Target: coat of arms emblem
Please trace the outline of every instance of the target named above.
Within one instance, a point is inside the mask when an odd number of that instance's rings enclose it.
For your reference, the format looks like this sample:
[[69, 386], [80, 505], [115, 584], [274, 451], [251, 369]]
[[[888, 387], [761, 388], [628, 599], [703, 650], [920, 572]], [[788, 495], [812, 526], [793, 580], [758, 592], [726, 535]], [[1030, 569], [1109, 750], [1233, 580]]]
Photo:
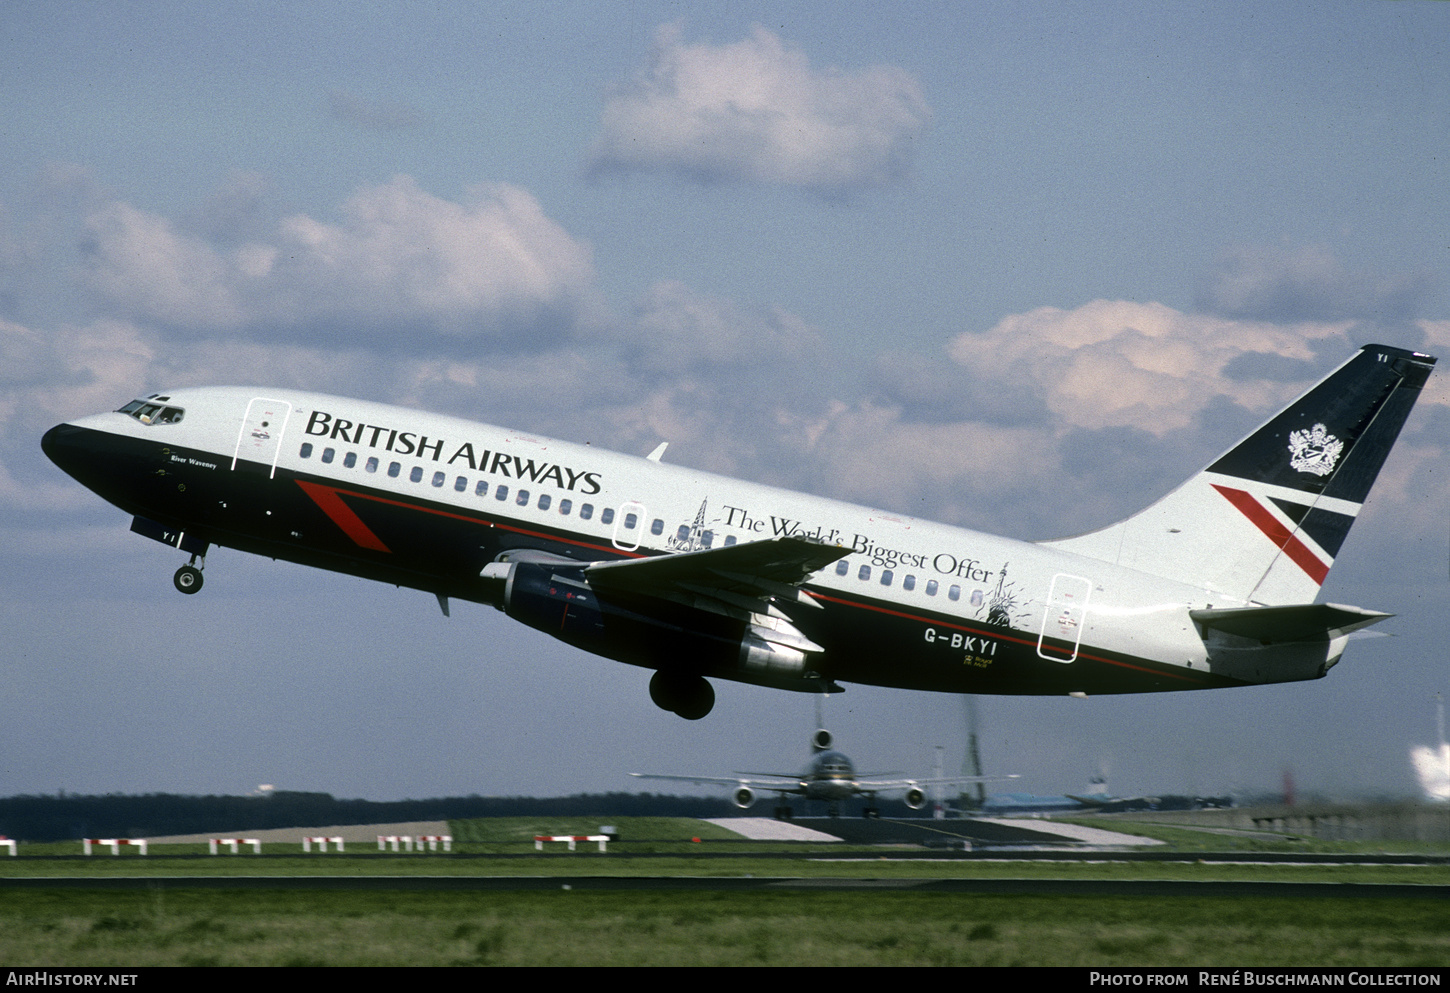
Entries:
[[1320, 423], [1307, 430], [1291, 431], [1288, 448], [1291, 454], [1290, 466], [1295, 470], [1320, 476], [1326, 475], [1333, 471], [1343, 451], [1344, 443], [1328, 432], [1324, 424]]

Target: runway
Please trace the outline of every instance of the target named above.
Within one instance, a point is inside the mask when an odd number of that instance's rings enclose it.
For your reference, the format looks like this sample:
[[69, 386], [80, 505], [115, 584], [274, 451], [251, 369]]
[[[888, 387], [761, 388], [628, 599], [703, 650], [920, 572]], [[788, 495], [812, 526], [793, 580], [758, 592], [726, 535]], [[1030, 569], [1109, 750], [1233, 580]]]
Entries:
[[682, 876], [276, 876], [185, 876], [29, 877], [0, 879], [0, 890], [29, 889], [147, 890], [236, 889], [395, 891], [531, 891], [860, 892], [864, 891], [994, 895], [1063, 895], [1204, 897], [1285, 897], [1323, 899], [1450, 899], [1450, 885], [1226, 881], [986, 879], [911, 879]]
[[758, 817], [726, 817], [709, 821], [749, 840], [832, 842], [878, 845], [921, 845], [929, 848], [984, 849], [1034, 847], [1140, 847], [1161, 845], [1157, 840], [1105, 830], [1038, 819], [973, 818], [955, 819], [912, 818], [908, 819], [868, 818], [797, 818], [787, 821]]

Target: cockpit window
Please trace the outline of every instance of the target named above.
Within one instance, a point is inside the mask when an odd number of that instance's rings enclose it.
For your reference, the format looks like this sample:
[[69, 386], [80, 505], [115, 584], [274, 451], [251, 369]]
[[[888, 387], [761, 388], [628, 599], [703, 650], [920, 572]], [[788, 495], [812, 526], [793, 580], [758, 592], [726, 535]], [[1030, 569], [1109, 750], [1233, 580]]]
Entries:
[[118, 412], [126, 414], [147, 425], [162, 424], [172, 424], [180, 422], [184, 415], [184, 409], [167, 405], [163, 402], [170, 398], [154, 396], [143, 400], [135, 400], [120, 408]]

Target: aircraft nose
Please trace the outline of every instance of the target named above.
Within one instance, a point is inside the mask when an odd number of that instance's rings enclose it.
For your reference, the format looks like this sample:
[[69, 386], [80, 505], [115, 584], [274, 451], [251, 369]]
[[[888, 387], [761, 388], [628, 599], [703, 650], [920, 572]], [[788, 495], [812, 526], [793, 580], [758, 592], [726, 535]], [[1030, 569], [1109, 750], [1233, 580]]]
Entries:
[[75, 464], [80, 448], [80, 438], [85, 430], [71, 424], [60, 424], [47, 431], [41, 439], [41, 446], [44, 453], [57, 466], [70, 473]]

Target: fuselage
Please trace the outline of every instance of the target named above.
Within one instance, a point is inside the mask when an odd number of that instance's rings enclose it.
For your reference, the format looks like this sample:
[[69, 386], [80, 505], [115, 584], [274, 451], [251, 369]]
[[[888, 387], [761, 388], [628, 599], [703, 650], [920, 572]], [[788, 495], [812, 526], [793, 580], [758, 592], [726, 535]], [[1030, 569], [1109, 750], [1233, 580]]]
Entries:
[[804, 795], [811, 799], [838, 801], [851, 798], [864, 791], [858, 784], [853, 764], [847, 756], [837, 751], [824, 751], [817, 754], [803, 772], [801, 779]]
[[[794, 535], [847, 551], [841, 559], [809, 578], [803, 588], [821, 609], [792, 609], [791, 622], [821, 649], [810, 662], [824, 679], [935, 691], [1026, 694], [1119, 693], [1217, 687], [1257, 682], [1218, 670], [1189, 609], [1244, 606], [1243, 602], [1092, 558], [846, 503], [744, 482], [671, 464], [404, 408], [297, 391], [223, 387], [177, 390], [115, 412], [81, 418], [50, 430], [43, 441], [47, 454], [72, 476], [127, 513], [161, 528], [182, 550], [213, 544], [423, 590], [442, 597], [499, 605], [499, 585], [480, 575], [499, 556], [525, 548], [584, 563], [678, 553]], [[1288, 679], [1319, 676], [1337, 651], [1315, 648]], [[658, 660], [604, 642], [590, 650], [636, 664], [657, 665]], [[750, 679], [717, 666], [704, 675]]]

